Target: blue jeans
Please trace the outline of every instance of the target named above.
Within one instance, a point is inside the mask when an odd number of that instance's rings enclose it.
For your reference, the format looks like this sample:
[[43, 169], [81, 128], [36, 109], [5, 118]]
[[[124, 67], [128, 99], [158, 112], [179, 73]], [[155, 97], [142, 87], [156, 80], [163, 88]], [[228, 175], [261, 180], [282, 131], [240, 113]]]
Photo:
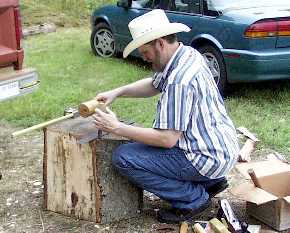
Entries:
[[220, 180], [212, 180], [199, 174], [198, 172], [187, 159], [184, 152], [178, 148], [165, 149], [167, 148], [154, 147], [139, 143], [128, 143], [120, 146], [113, 152], [113, 165], [118, 169], [120, 173], [141, 188], [155, 194], [159, 197], [170, 202], [174, 208], [196, 209], [208, 201], [209, 196], [205, 189]]

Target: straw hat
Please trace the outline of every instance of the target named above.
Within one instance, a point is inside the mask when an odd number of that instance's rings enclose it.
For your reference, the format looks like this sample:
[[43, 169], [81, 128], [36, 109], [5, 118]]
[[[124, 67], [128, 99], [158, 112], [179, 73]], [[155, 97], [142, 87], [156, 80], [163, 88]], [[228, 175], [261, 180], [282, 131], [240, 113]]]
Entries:
[[126, 47], [123, 52], [123, 57], [126, 58], [132, 51], [141, 46], [149, 42], [162, 37], [168, 35], [184, 31], [185, 32], [191, 31], [189, 27], [181, 23], [170, 23], [164, 11], [160, 9], [156, 9], [151, 11], [132, 20], [128, 25], [131, 34], [133, 39]]

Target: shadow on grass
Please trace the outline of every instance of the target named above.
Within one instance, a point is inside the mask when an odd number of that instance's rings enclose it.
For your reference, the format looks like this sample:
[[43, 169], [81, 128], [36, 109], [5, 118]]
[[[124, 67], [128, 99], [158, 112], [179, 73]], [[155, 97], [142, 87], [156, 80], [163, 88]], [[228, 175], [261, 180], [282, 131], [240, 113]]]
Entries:
[[265, 92], [269, 93], [276, 93], [276, 94], [284, 92], [290, 91], [290, 81], [289, 79], [287, 80], [281, 80], [265, 81], [250, 83], [244, 83], [230, 84], [229, 89], [227, 93], [227, 97], [244, 97], [249, 95], [251, 96], [256, 94]]

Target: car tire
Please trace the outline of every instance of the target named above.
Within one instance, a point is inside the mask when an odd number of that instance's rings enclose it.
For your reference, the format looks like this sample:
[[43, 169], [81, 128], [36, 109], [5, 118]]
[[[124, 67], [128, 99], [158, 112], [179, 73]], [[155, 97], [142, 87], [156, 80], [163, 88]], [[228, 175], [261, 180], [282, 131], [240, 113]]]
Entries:
[[198, 50], [203, 56], [206, 60], [210, 69], [211, 73], [212, 73], [218, 88], [221, 94], [224, 95], [226, 92], [228, 84], [227, 79], [227, 75], [225, 63], [223, 57], [221, 53], [218, 49], [211, 45], [205, 45], [198, 48], [197, 47]]
[[110, 28], [106, 23], [98, 23], [92, 31], [90, 41], [92, 50], [94, 54], [103, 57], [112, 57], [116, 55], [116, 46], [114, 36], [111, 29]]

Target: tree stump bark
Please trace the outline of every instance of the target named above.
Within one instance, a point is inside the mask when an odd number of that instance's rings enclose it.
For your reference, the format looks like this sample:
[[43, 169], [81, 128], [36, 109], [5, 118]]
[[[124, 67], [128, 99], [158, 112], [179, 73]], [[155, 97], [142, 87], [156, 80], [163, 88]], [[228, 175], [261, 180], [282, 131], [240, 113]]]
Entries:
[[128, 139], [105, 133], [100, 137], [97, 130], [93, 125], [91, 117], [85, 118], [80, 118], [68, 120], [44, 129], [44, 153], [43, 168], [44, 190], [44, 208], [48, 210], [90, 221], [101, 223], [106, 223], [136, 216], [138, 210], [142, 201], [143, 196], [140, 189], [133, 185], [125, 178], [121, 176], [111, 164], [113, 151], [123, 143], [128, 143]]

